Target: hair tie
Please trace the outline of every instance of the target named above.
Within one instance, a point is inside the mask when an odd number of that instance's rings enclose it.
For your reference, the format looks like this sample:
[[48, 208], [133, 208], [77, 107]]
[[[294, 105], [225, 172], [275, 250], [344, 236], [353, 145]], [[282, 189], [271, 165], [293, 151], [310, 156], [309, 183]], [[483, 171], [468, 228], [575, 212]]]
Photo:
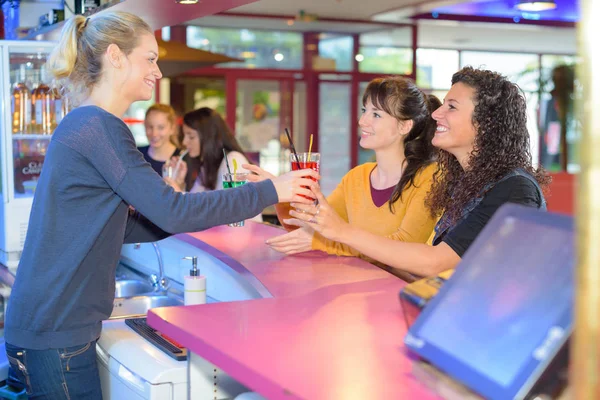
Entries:
[[90, 19], [90, 17], [87, 17], [83, 26], [83, 29], [85, 29]]

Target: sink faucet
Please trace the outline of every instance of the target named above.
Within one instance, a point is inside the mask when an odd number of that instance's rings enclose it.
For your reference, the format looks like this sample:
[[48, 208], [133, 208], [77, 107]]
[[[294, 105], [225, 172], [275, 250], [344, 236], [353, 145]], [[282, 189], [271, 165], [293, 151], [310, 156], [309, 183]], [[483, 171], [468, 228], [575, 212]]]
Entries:
[[[169, 282], [164, 273], [164, 269], [162, 257], [161, 252], [159, 246], [157, 242], [151, 242], [152, 245], [155, 251], [156, 256], [158, 261], [159, 271], [159, 275], [154, 274], [150, 275], [150, 280], [156, 291], [167, 291]], [[134, 249], [139, 249], [142, 245], [139, 243], [134, 243]]]

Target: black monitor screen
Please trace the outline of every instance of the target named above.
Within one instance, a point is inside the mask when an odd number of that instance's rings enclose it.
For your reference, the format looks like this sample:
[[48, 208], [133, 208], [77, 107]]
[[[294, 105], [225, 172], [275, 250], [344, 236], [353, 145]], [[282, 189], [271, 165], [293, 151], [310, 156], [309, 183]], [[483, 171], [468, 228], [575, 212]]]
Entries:
[[503, 387], [510, 386], [523, 368], [532, 358], [542, 360], [548, 356], [548, 341], [559, 340], [567, 333], [557, 322], [572, 308], [574, 279], [574, 250], [573, 235], [570, 230], [525, 219], [510, 217], [504, 218], [487, 240], [469, 254], [469, 263], [458, 268], [465, 268], [457, 279], [449, 281], [450, 287], [443, 298], [435, 305], [417, 330], [420, 338]]

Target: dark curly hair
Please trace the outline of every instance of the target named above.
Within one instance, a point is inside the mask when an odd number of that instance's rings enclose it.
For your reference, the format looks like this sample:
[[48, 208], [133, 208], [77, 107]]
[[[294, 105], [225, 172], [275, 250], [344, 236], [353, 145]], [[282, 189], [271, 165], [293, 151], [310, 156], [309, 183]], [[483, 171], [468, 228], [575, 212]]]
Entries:
[[464, 207], [470, 200], [475, 199], [486, 184], [497, 181], [511, 171], [520, 168], [532, 175], [543, 188], [549, 183], [550, 179], [542, 168], [533, 169], [530, 149], [529, 134], [527, 129], [526, 102], [524, 95], [518, 86], [496, 72], [466, 67], [452, 75], [452, 84], [462, 83], [476, 90], [473, 99], [474, 107], [472, 122], [477, 132], [473, 149], [469, 156], [468, 169], [464, 171], [455, 156], [448, 152], [440, 149], [438, 159], [438, 169], [434, 175], [434, 181], [426, 202], [433, 216], [439, 216], [444, 212], [452, 224], [459, 220]]
[[405, 158], [404, 171], [389, 200], [390, 211], [394, 213], [394, 203], [401, 199], [403, 190], [414, 184], [416, 174], [434, 161], [437, 151], [431, 143], [437, 123], [431, 118], [431, 113], [442, 104], [436, 96], [424, 94], [408, 77], [394, 76], [373, 79], [368, 85], [363, 95], [362, 102], [364, 106], [370, 100], [374, 106], [401, 121], [413, 120], [413, 126], [404, 139], [404, 152]]

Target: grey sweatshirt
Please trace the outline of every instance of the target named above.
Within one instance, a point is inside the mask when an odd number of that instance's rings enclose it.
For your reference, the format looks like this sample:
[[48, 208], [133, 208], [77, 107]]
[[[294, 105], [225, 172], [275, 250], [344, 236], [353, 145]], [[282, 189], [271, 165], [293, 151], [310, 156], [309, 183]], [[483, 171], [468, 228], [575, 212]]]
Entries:
[[[28, 231], [15, 282], [9, 302], [5, 322], [5, 340], [12, 345], [29, 349], [44, 349], [68, 347], [87, 343], [99, 337], [103, 320], [108, 318], [112, 312], [115, 286], [115, 270], [119, 260], [122, 244], [157, 240], [176, 233], [196, 231], [253, 217], [278, 200], [272, 181], [244, 185], [240, 188], [194, 194], [177, 193], [158, 176], [136, 147], [133, 136], [122, 120], [96, 106], [78, 107], [67, 115], [56, 130], [50, 143], [33, 202]], [[140, 213], [129, 216], [128, 205], [132, 206]]]

